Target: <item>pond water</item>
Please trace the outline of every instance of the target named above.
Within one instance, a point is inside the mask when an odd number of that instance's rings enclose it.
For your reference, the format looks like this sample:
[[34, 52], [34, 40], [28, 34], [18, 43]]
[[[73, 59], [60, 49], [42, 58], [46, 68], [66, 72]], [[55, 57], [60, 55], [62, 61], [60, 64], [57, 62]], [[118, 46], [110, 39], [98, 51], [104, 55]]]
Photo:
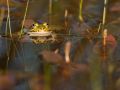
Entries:
[[[9, 2], [2, 0], [0, 2], [0, 90], [16, 90], [120, 90], [120, 41], [120, 8], [120, 0], [109, 0], [106, 6], [107, 8], [104, 7], [104, 0], [82, 0], [65, 0], [8, 0]], [[53, 31], [56, 36], [56, 42], [36, 43], [29, 41], [30, 37], [26, 34], [34, 25], [32, 24], [36, 23], [40, 24], [45, 22], [48, 23], [49, 28]], [[107, 10], [105, 19], [105, 24], [103, 24], [103, 13], [105, 9]], [[23, 29], [27, 30], [25, 31], [21, 41], [19, 37], [19, 33], [23, 32]], [[107, 29], [107, 34], [103, 36], [103, 31]], [[69, 56], [68, 60], [70, 59], [69, 63], [65, 60], [67, 56]], [[68, 41], [70, 45], [65, 47]], [[8, 10], [8, 4], [10, 8]]]

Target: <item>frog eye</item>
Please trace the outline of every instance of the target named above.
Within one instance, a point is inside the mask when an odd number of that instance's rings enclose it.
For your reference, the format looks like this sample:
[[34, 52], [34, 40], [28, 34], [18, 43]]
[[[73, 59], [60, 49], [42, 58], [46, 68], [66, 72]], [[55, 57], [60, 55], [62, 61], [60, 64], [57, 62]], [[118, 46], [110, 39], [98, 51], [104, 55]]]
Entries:
[[32, 28], [33, 27], [36, 25], [32, 24]]

